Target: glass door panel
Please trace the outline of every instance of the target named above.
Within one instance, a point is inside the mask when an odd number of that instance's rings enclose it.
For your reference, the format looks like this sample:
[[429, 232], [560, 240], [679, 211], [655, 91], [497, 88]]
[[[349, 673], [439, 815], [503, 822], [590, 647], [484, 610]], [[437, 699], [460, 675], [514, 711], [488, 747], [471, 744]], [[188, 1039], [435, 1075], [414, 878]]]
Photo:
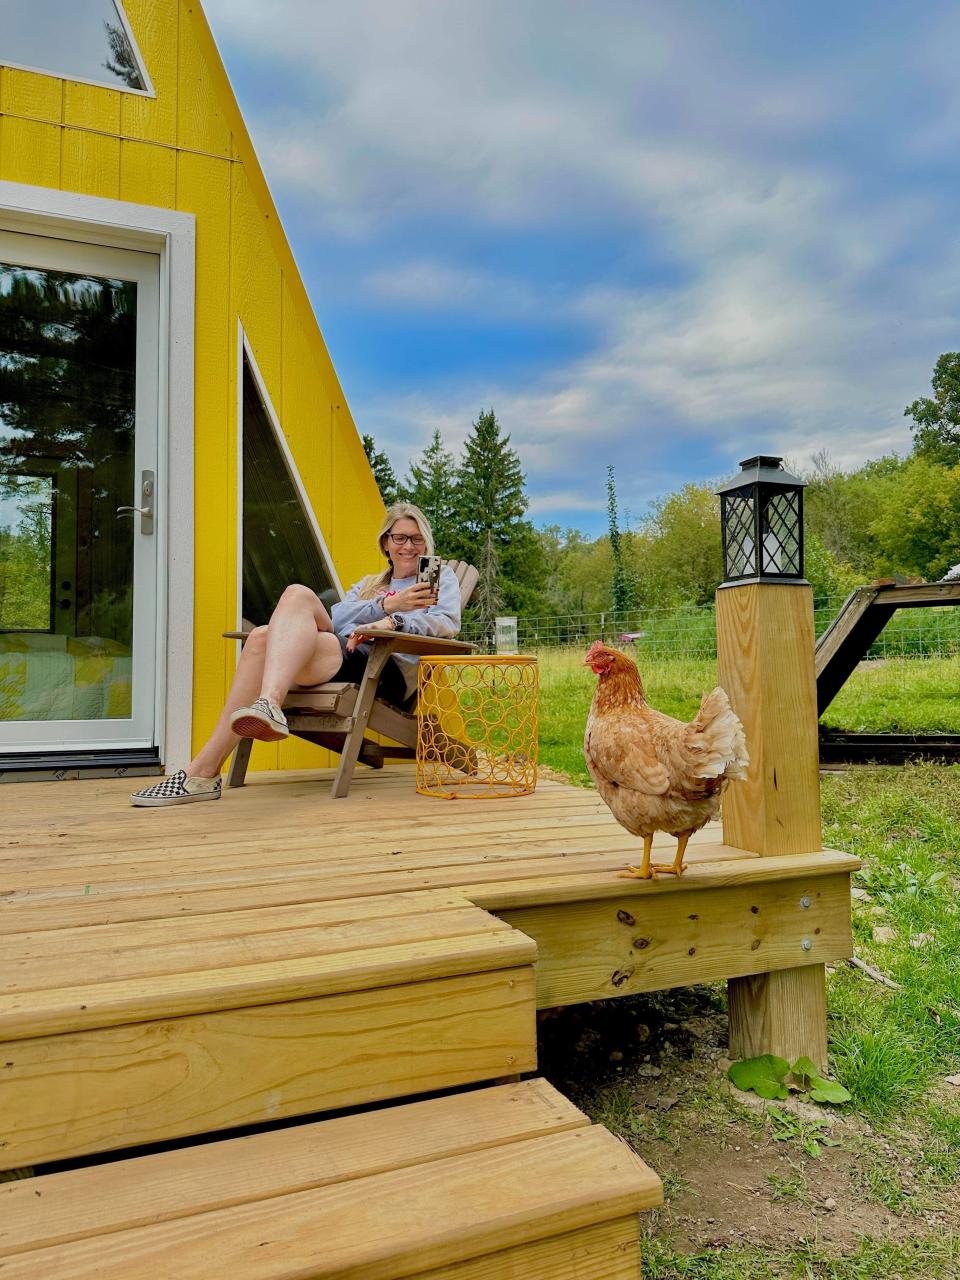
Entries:
[[142, 506], [142, 475], [156, 470], [158, 359], [158, 259], [154, 256], [0, 231], [0, 752], [151, 745], [154, 740], [156, 625], [156, 559], [153, 523], [128, 508]]

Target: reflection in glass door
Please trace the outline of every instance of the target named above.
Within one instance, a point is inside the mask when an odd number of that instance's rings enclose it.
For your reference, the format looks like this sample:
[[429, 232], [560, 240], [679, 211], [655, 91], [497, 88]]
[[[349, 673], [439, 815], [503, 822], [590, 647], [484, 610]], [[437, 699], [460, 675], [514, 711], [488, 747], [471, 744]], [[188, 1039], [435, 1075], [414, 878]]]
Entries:
[[0, 231], [0, 753], [147, 746], [154, 742], [156, 611], [155, 493], [158, 369], [158, 259], [154, 256]]

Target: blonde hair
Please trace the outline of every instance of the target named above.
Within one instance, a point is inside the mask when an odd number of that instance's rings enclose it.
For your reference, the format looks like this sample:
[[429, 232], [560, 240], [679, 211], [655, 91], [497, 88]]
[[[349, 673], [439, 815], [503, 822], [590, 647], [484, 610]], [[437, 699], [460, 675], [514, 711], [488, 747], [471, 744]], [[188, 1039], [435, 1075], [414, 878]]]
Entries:
[[387, 551], [387, 536], [397, 521], [404, 518], [412, 519], [417, 525], [426, 545], [423, 554], [434, 555], [434, 541], [431, 527], [425, 515], [417, 506], [404, 502], [393, 503], [386, 511], [383, 522], [378, 534], [378, 545], [382, 554], [388, 557], [388, 566], [382, 573], [370, 575], [362, 580], [358, 594], [360, 599], [372, 599], [388, 587], [393, 575], [393, 566]]

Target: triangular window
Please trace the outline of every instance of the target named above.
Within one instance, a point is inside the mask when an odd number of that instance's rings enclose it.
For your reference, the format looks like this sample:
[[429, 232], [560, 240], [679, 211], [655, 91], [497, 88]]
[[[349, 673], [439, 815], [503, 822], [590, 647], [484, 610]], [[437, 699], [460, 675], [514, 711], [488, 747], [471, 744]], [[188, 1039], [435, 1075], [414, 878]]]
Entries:
[[153, 89], [122, 6], [115, 0], [3, 0], [3, 18], [0, 39], [0, 63], [65, 78], [152, 95]]
[[269, 414], [248, 356], [244, 351], [242, 382], [242, 620], [259, 625], [267, 622], [283, 590], [292, 583], [304, 583], [319, 595], [333, 587], [335, 581], [315, 518], [309, 508], [292, 459], [281, 442], [281, 434]]

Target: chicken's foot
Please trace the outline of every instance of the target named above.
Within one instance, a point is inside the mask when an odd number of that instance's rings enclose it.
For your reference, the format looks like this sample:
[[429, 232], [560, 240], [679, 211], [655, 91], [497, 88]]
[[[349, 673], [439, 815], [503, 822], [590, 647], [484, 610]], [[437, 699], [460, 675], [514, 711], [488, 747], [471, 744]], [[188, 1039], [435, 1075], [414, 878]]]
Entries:
[[685, 833], [678, 836], [678, 846], [675, 860], [672, 865], [662, 864], [653, 864], [652, 869], [653, 873], [672, 874], [680, 877], [685, 869], [683, 860], [688, 842], [690, 838], [690, 833]]
[[620, 877], [646, 879], [655, 878], [654, 871], [651, 865], [652, 834], [643, 836], [643, 855], [640, 867], [628, 864], [625, 870], [618, 873]]

